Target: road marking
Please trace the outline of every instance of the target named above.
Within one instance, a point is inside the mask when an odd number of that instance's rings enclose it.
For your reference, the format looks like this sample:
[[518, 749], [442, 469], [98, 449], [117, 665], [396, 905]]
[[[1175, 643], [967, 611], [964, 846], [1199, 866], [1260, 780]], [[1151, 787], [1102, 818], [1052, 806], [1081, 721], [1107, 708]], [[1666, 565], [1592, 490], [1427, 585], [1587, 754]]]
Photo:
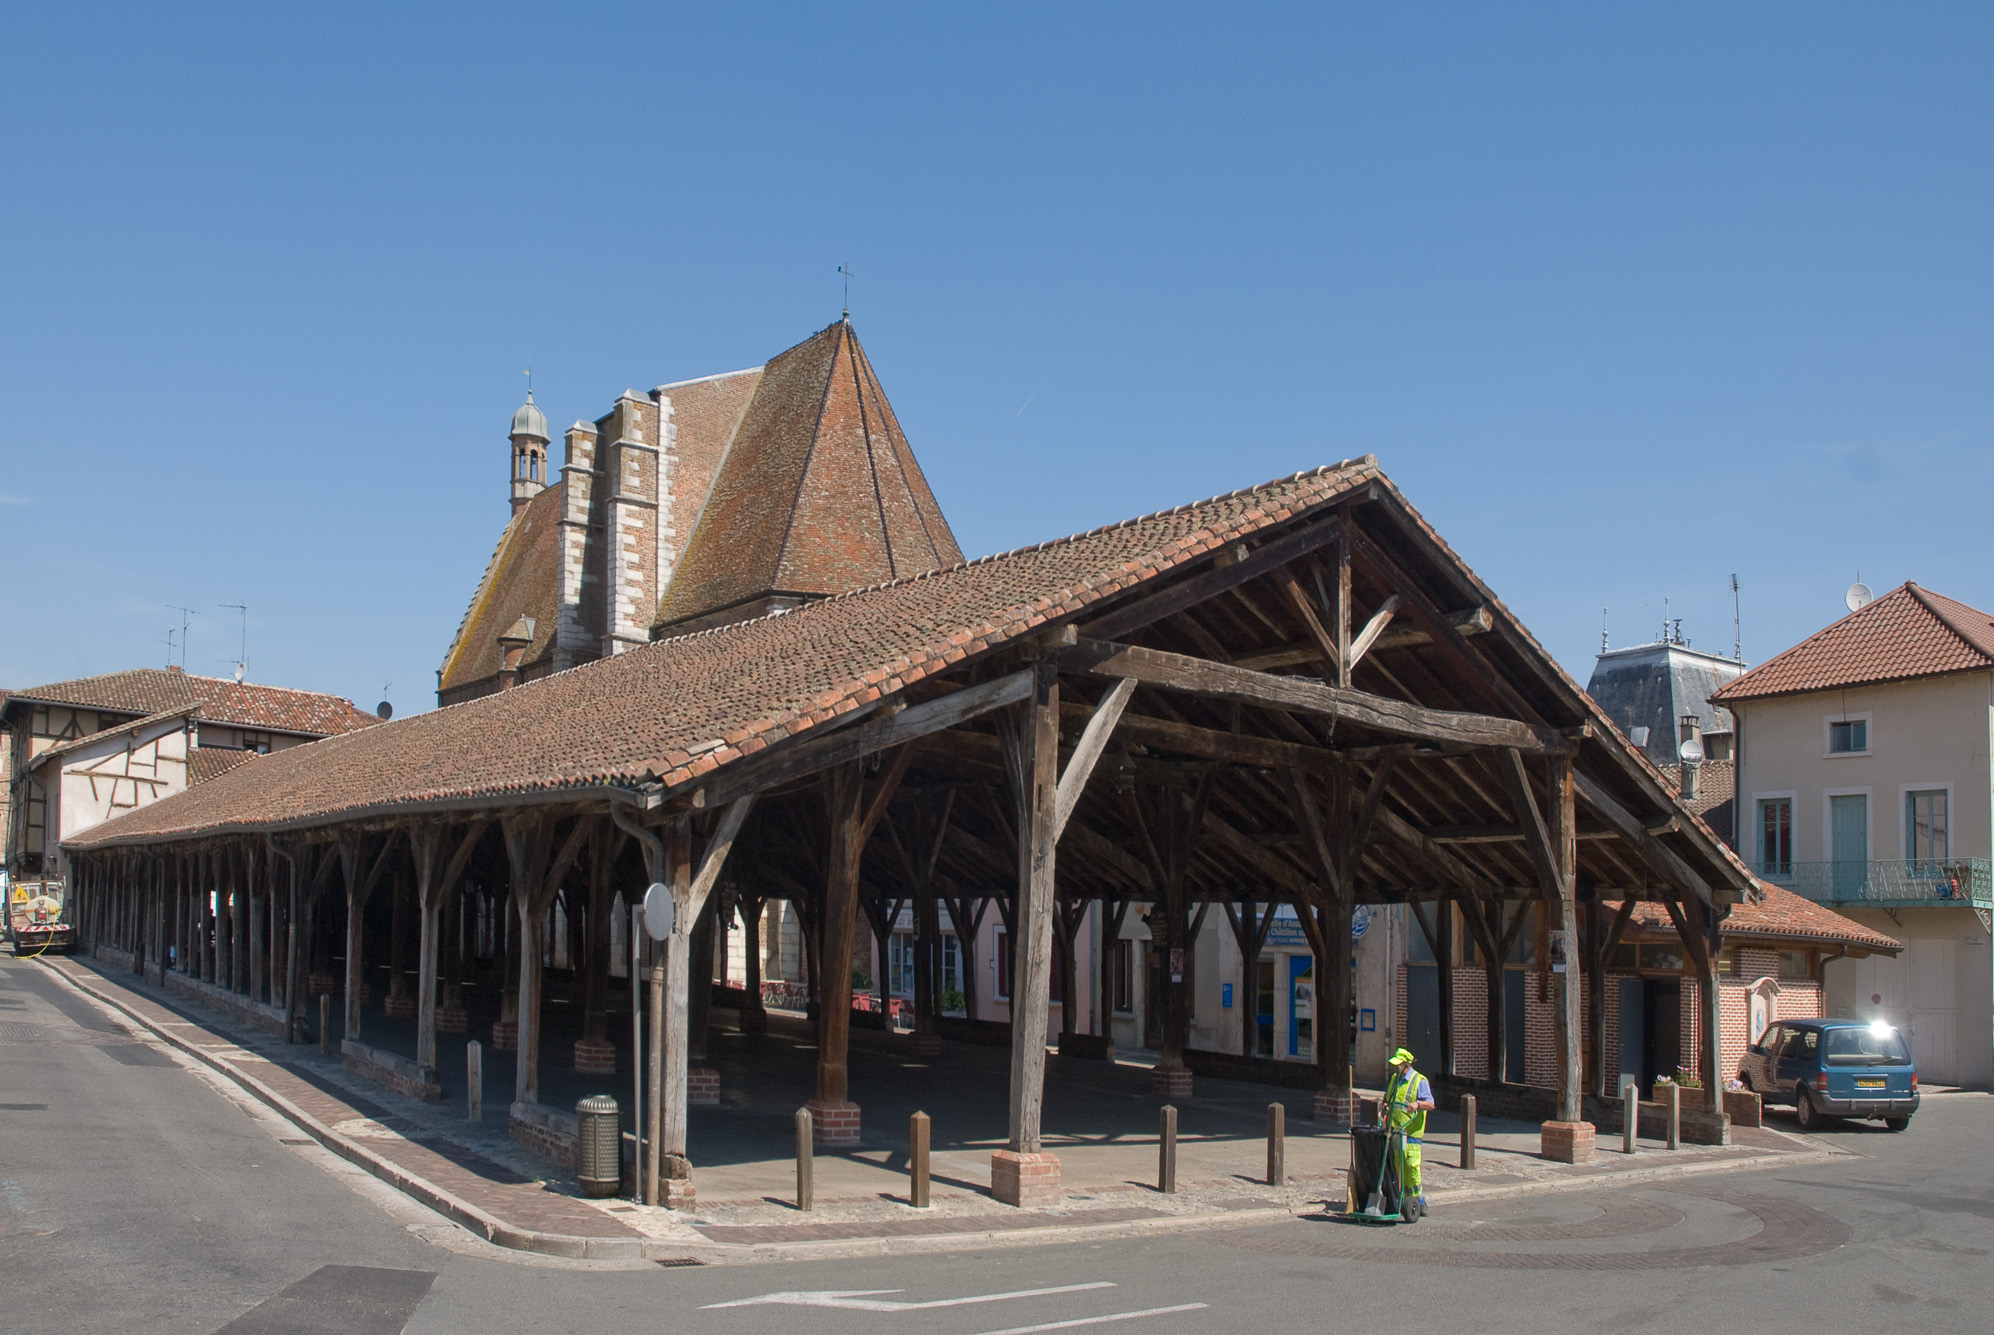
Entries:
[[[897, 1312], [934, 1309], [1070, 1293], [1116, 1287], [1112, 1282], [1091, 1282], [1071, 1285], [920, 1302], [896, 1301], [871, 1296], [904, 1292], [900, 1289], [841, 1291], [784, 1291], [737, 1300], [705, 1305], [701, 1310], [759, 1305], [790, 1305], [881, 1312]], [[1054, 1329], [1049, 1326], [1030, 1329]]]
[[1066, 1320], [982, 1333], [982, 1335], [1032, 1335], [1036, 1333], [1067, 1329], [1084, 1326], [1116, 1322], [1145, 1317], [1204, 1309], [1208, 1306], [1202, 1302]]

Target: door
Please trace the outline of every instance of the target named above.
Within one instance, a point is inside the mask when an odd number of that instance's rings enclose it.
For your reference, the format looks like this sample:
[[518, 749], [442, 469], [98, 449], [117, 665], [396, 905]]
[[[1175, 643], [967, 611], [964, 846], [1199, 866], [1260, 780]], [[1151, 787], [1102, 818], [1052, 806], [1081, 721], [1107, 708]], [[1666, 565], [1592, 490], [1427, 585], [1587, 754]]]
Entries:
[[1643, 1090], [1651, 1090], [1655, 1081], [1663, 1076], [1675, 1076], [1681, 1061], [1680, 1040], [1680, 984], [1674, 979], [1651, 978], [1644, 981], [1644, 1039], [1641, 1078]]
[[1314, 1059], [1313, 1030], [1314, 1010], [1313, 957], [1309, 955], [1290, 955], [1288, 959], [1288, 985], [1286, 989], [1289, 1022], [1288, 1056], [1308, 1060]]
[[1955, 1025], [1956, 997], [1955, 987], [1958, 941], [1951, 939], [1915, 939], [1908, 941], [1907, 958], [1911, 995], [1911, 1011], [1908, 1032], [1914, 1065], [1921, 1079], [1936, 1084], [1957, 1084], [1959, 1077]]
[[1867, 863], [1869, 858], [1868, 819], [1868, 797], [1862, 794], [1830, 797], [1830, 835], [1834, 890], [1837, 898], [1859, 898], [1867, 878]]
[[1407, 968], [1407, 1004], [1405, 1044], [1413, 1053], [1417, 1061], [1435, 1069], [1439, 1066], [1439, 1033], [1440, 1027], [1439, 972], [1436, 966], [1414, 964]]
[[1505, 1079], [1511, 1083], [1524, 1083], [1526, 1079], [1526, 971], [1522, 969], [1506, 969], [1504, 989], [1506, 1058], [1505, 1063]]
[[1618, 1016], [1619, 1028], [1619, 1056], [1618, 1073], [1611, 1093], [1616, 1096], [1629, 1078], [1641, 1084], [1643, 1073], [1645, 998], [1644, 981], [1637, 977], [1622, 977], [1618, 980], [1619, 994]]

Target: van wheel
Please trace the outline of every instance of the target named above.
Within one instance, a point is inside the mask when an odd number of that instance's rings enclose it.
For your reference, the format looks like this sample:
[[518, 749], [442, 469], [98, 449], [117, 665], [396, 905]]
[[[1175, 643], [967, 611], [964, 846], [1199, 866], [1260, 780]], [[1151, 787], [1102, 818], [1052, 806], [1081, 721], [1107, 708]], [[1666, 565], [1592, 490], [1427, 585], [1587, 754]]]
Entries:
[[1795, 1097], [1794, 1104], [1798, 1125], [1804, 1131], [1818, 1130], [1825, 1120], [1823, 1116], [1816, 1108], [1810, 1095], [1803, 1084], [1795, 1087]]
[[1910, 1116], [1906, 1116], [1891, 1116], [1883, 1119], [1887, 1129], [1892, 1132], [1901, 1132], [1909, 1126]]

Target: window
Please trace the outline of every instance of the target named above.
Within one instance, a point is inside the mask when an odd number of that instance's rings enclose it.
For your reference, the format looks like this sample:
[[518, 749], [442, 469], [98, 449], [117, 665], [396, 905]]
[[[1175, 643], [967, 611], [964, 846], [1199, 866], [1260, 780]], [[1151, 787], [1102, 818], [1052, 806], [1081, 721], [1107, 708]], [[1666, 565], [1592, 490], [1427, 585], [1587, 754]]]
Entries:
[[1803, 981], [1813, 979], [1812, 961], [1809, 953], [1804, 951], [1780, 951], [1779, 956], [1778, 974], [1781, 979]]
[[910, 997], [914, 993], [916, 956], [914, 935], [909, 932], [894, 932], [889, 937], [887, 979], [890, 996]]
[[963, 989], [962, 948], [960, 938], [951, 934], [942, 938], [941, 988], [944, 993], [961, 993]]
[[1640, 966], [1643, 971], [1654, 972], [1681, 972], [1685, 965], [1685, 953], [1679, 945], [1644, 944], [1640, 948]]
[[1759, 800], [1760, 852], [1760, 870], [1762, 874], [1775, 877], [1788, 877], [1792, 875], [1792, 842], [1793, 836], [1792, 799], [1785, 797]]
[[1126, 939], [1118, 939], [1114, 944], [1113, 1008], [1118, 1014], [1133, 1014], [1134, 943]]
[[1949, 856], [1948, 817], [1948, 793], [1944, 790], [1911, 791], [1907, 796], [1907, 851], [1911, 861], [1941, 861]]
[[1865, 717], [1848, 720], [1830, 720], [1828, 727], [1829, 754], [1854, 754], [1868, 752], [1867, 727], [1868, 721]]

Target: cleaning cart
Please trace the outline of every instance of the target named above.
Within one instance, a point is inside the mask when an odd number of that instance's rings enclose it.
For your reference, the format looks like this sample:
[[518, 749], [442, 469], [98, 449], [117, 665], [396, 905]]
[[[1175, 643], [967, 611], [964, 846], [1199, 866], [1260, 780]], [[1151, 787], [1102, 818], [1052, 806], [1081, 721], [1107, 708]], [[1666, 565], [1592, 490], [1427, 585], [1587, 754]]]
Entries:
[[1419, 1199], [1403, 1194], [1403, 1135], [1380, 1126], [1351, 1127], [1351, 1161], [1347, 1176], [1346, 1218], [1361, 1223], [1414, 1223], [1422, 1216]]

